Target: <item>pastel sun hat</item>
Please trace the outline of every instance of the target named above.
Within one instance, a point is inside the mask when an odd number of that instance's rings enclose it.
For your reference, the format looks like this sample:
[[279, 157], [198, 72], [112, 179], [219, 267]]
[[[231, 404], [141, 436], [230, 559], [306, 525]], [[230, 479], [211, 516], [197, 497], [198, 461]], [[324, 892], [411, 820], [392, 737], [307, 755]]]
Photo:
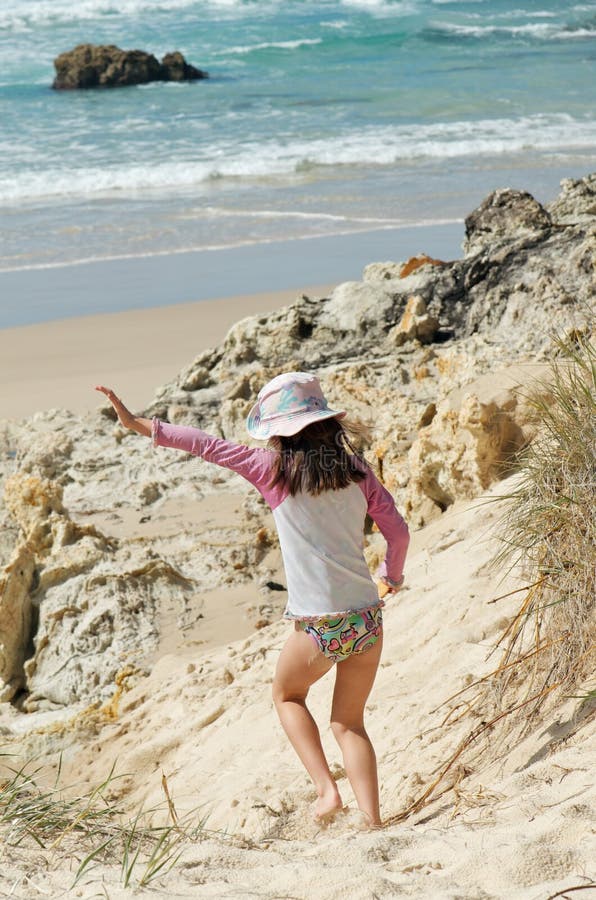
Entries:
[[249, 435], [254, 438], [263, 440], [275, 435], [282, 436], [294, 435], [311, 423], [333, 417], [342, 419], [347, 412], [330, 409], [317, 378], [312, 374], [301, 372], [291, 372], [278, 375], [264, 386], [259, 392], [257, 401], [252, 408], [248, 416], [246, 425]]

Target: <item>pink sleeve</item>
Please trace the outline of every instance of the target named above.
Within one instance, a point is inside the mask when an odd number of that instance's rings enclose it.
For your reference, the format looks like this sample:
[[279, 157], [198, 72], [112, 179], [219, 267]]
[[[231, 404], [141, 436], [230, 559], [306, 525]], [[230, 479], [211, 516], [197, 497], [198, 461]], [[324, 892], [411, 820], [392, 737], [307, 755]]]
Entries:
[[207, 461], [229, 469], [241, 475], [257, 488], [270, 506], [275, 507], [280, 501], [279, 490], [269, 488], [273, 452], [262, 448], [252, 448], [216, 437], [194, 427], [173, 425], [154, 418], [152, 422], [152, 437], [153, 445], [179, 449], [200, 457]]
[[406, 523], [397, 510], [392, 496], [389, 492], [378, 480], [371, 469], [368, 469], [366, 477], [359, 485], [366, 497], [368, 505], [367, 512], [376, 524], [387, 542], [387, 550], [385, 559], [379, 568], [377, 575], [389, 577], [392, 581], [399, 581], [403, 574], [403, 569], [409, 543], [409, 531]]

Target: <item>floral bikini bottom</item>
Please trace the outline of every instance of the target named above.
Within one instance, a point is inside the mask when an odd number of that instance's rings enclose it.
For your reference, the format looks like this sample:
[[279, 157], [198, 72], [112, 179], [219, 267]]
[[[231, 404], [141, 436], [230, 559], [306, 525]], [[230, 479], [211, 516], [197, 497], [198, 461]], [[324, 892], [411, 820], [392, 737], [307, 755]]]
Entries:
[[340, 615], [328, 615], [316, 620], [303, 620], [298, 623], [299, 627], [313, 638], [319, 648], [327, 658], [334, 662], [339, 662], [344, 660], [354, 653], [361, 653], [373, 646], [382, 634], [382, 606], [378, 606]]

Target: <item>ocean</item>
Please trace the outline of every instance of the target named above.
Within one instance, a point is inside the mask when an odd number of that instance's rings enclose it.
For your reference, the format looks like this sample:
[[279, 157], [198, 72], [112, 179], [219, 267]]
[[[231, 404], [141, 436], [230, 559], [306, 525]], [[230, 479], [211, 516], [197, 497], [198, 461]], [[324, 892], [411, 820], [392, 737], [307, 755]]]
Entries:
[[[0, 0], [0, 272], [37, 271], [91, 261], [142, 258], [164, 254], [269, 245], [293, 240], [459, 223], [493, 188], [526, 188], [544, 203], [556, 195], [560, 180], [594, 171], [596, 160], [596, 2], [539, 0], [165, 0]], [[162, 54], [179, 49], [189, 62], [209, 72], [209, 80], [183, 84], [155, 84], [121, 89], [68, 92], [51, 91], [54, 57], [82, 42], [105, 43]]]

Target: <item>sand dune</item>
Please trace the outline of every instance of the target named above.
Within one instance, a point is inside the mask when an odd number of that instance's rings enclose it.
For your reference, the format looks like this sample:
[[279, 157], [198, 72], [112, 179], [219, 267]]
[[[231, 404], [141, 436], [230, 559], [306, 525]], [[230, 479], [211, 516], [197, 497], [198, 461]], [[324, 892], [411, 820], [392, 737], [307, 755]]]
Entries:
[[[271, 673], [289, 625], [279, 621], [246, 638], [194, 656], [165, 654], [147, 677], [121, 698], [117, 718], [98, 726], [97, 737], [64, 753], [61, 782], [83, 791], [99, 784], [115, 765], [118, 776], [110, 796], [122, 794], [127, 809], [160, 807], [155, 819], [169, 818], [161, 782], [164, 773], [178, 815], [191, 811], [206, 819], [204, 840], [186, 845], [175, 869], [155, 882], [155, 889], [172, 897], [285, 897], [333, 899], [340, 893], [352, 898], [387, 897], [544, 898], [567, 886], [586, 884], [596, 852], [593, 814], [596, 802], [593, 772], [586, 762], [593, 737], [586, 728], [570, 740], [578, 720], [578, 701], [570, 700], [542, 733], [535, 733], [503, 757], [488, 735], [462, 761], [469, 773], [462, 790], [436, 791], [436, 798], [406, 820], [377, 832], [360, 832], [353, 802], [327, 722], [333, 674], [327, 676], [312, 690], [312, 705], [349, 812], [323, 831], [312, 822], [310, 808], [315, 796], [277, 721], [270, 698]], [[465, 685], [489, 672], [495, 663], [490, 653], [516, 604], [515, 596], [494, 604], [487, 602], [519, 585], [513, 579], [503, 580], [490, 568], [497, 504], [456, 504], [440, 519], [414, 535], [405, 590], [386, 607], [386, 640], [380, 672], [369, 704], [368, 727], [378, 750], [383, 814], [386, 819], [404, 810], [425, 788], [474, 722], [468, 717], [451, 726], [441, 724], [450, 706], [440, 705]], [[30, 857], [30, 878], [55, 897], [72, 877], [56, 853]], [[96, 862], [78, 883], [76, 896], [90, 897], [105, 889], [110, 897], [131, 896], [119, 887], [119, 870]], [[12, 850], [3, 862], [2, 888], [20, 884], [18, 896], [25, 896], [21, 852]], [[457, 766], [444, 782], [446, 788], [457, 778]]]

